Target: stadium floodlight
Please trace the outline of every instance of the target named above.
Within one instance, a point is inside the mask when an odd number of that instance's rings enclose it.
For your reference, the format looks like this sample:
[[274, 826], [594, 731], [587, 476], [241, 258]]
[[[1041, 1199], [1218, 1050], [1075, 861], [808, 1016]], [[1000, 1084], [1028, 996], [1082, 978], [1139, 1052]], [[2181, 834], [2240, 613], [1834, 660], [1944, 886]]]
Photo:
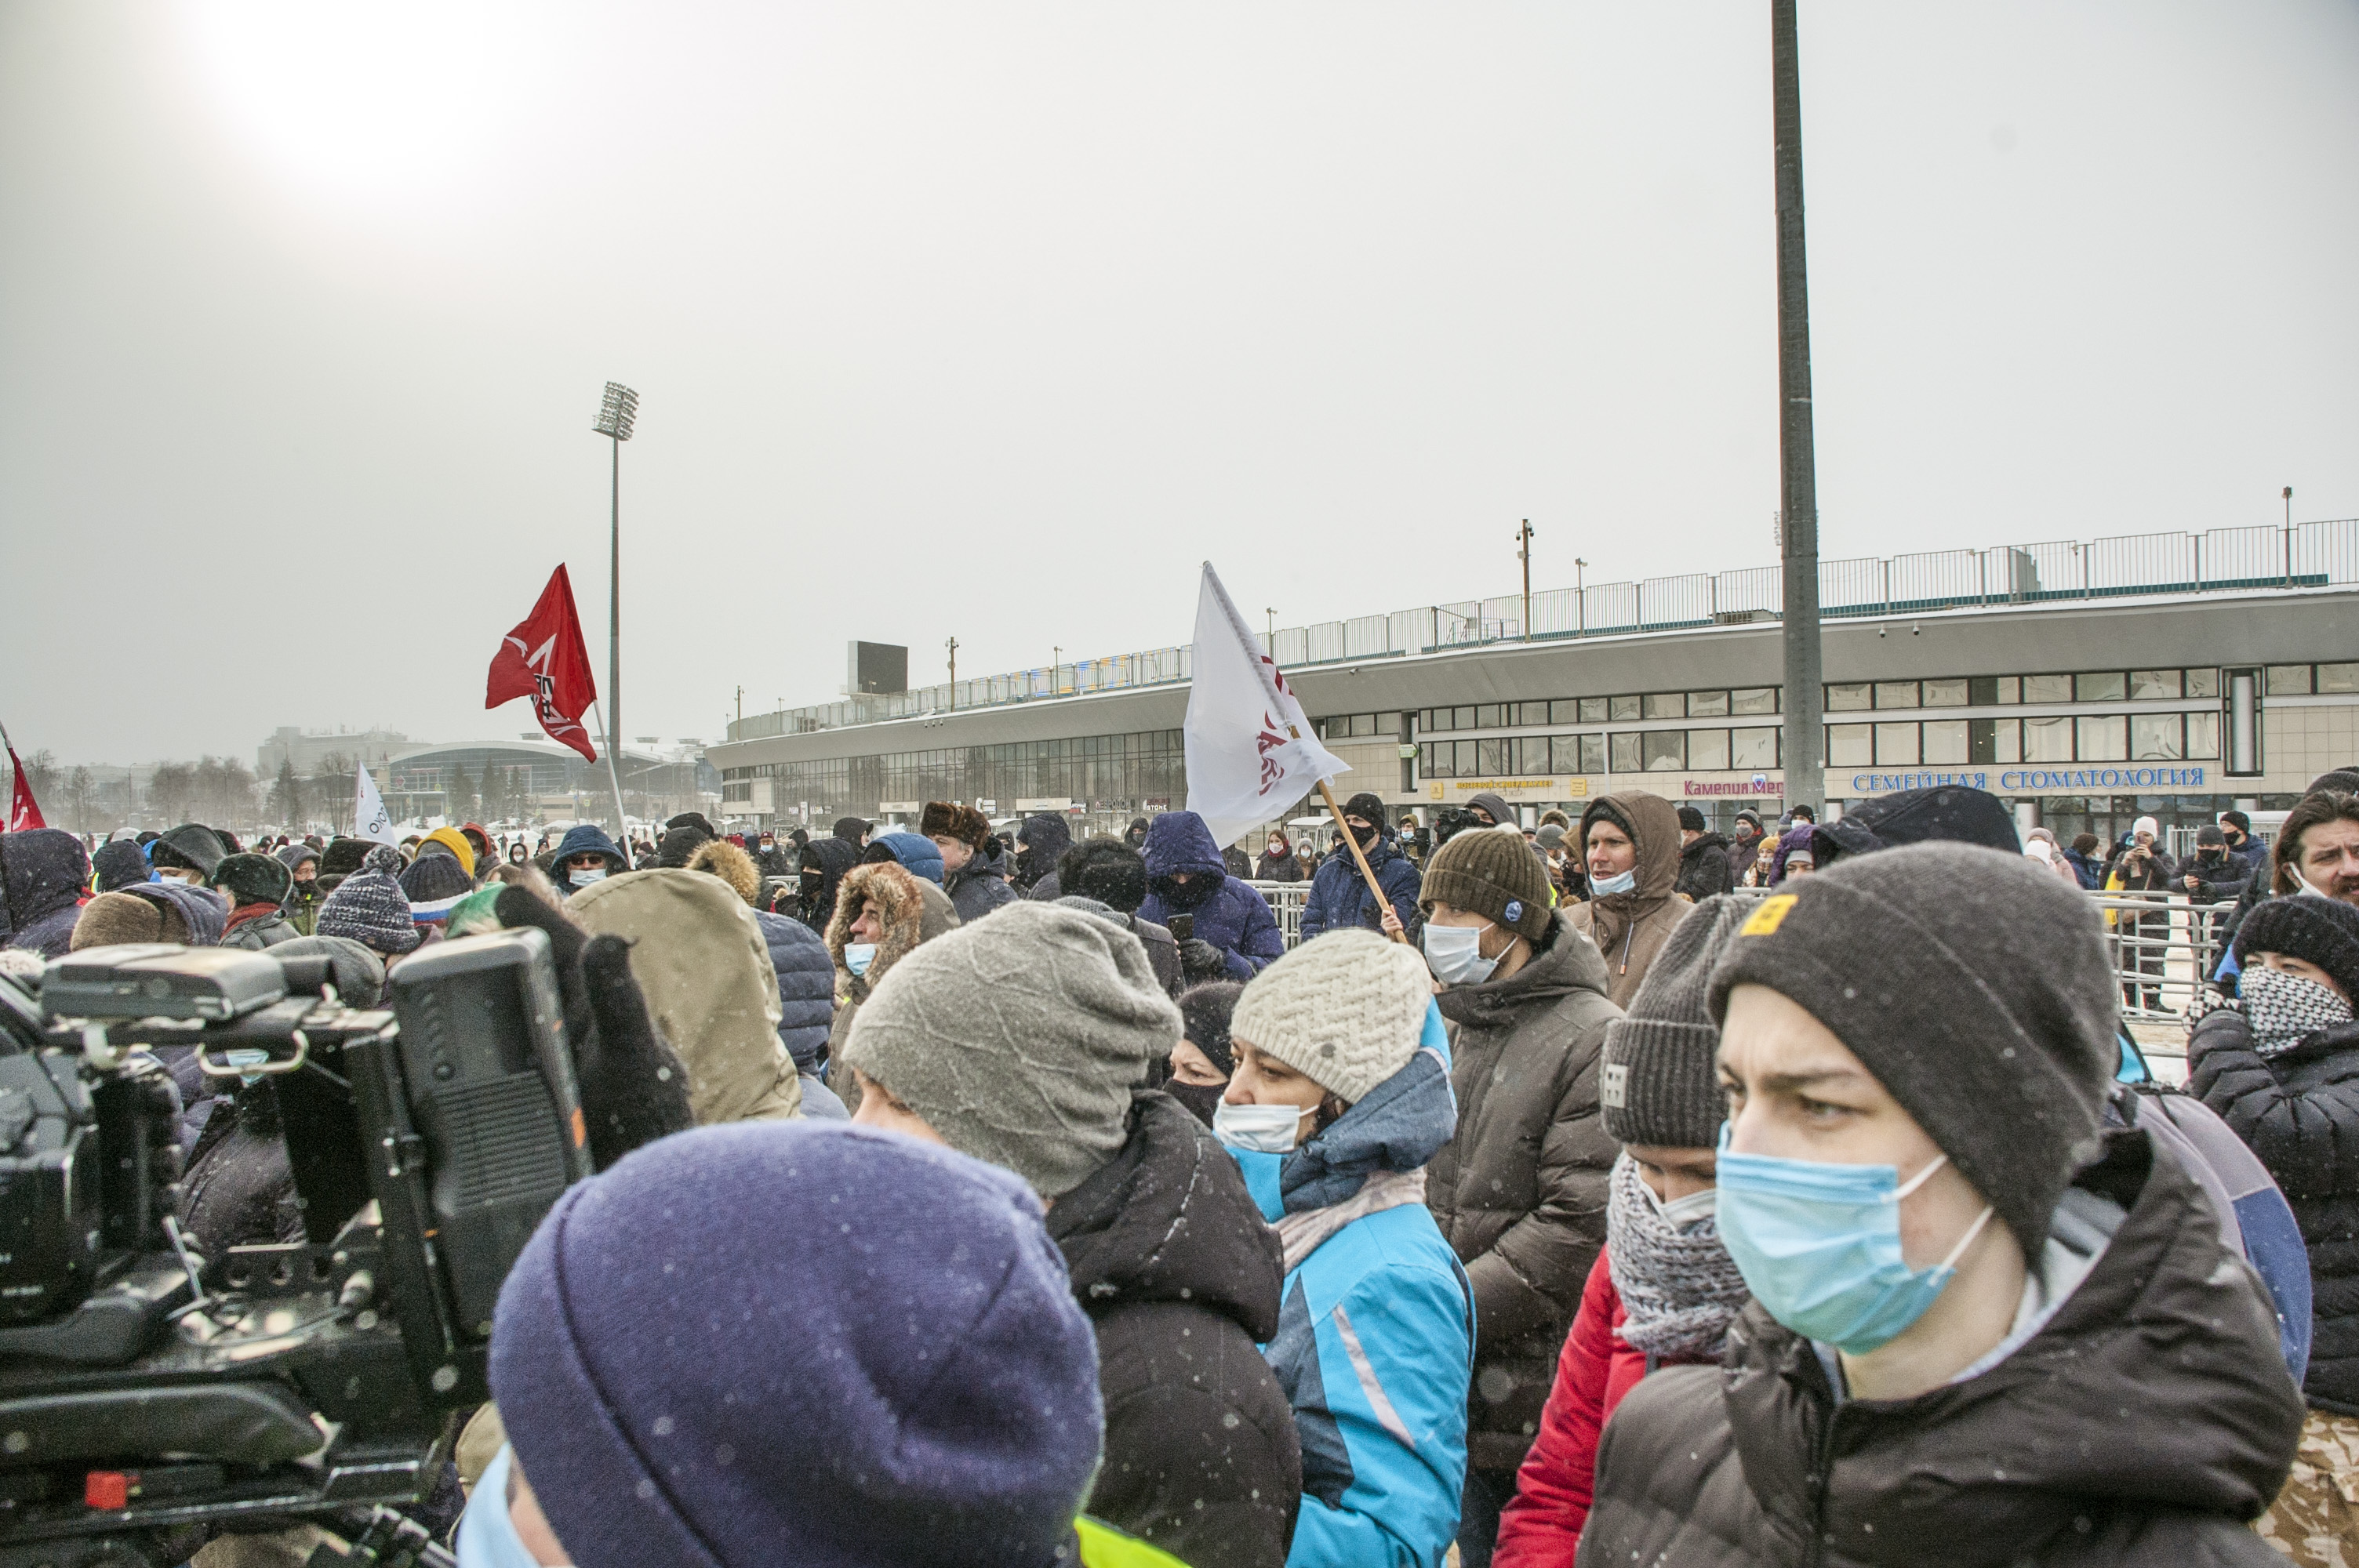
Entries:
[[631, 439], [638, 400], [636, 392], [621, 384], [611, 381], [605, 384], [600, 412], [593, 426], [595, 432], [617, 441]]

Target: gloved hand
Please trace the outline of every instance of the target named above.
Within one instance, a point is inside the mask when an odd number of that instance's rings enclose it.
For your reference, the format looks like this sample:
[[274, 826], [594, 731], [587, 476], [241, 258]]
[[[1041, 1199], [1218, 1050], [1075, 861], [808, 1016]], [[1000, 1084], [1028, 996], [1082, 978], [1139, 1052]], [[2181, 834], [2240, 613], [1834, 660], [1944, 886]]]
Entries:
[[570, 1045], [595, 1170], [603, 1171], [633, 1149], [693, 1125], [685, 1067], [653, 1022], [628, 963], [629, 943], [614, 935], [592, 937], [568, 916], [518, 884], [504, 887], [494, 907], [505, 928], [538, 928], [549, 937], [564, 1007]]
[[1191, 938], [1178, 945], [1184, 977], [1191, 981], [1221, 979], [1227, 973], [1226, 956], [1223, 950], [1200, 938]]

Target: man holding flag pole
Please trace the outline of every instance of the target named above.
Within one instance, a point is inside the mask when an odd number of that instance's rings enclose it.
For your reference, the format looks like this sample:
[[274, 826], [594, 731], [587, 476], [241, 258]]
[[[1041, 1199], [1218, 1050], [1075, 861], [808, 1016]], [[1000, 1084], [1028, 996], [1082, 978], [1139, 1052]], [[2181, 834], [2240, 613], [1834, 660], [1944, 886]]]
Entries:
[[[1258, 644], [1208, 560], [1204, 563], [1194, 637], [1190, 701], [1183, 730], [1189, 810], [1201, 817], [1217, 843], [1228, 844], [1247, 830], [1277, 816], [1307, 788], [1315, 784], [1379, 909], [1389, 907], [1387, 896], [1345, 819], [1328, 780], [1350, 769], [1309, 734], [1309, 719], [1274, 661]], [[1393, 941], [1407, 943], [1404, 932], [1393, 931]]]

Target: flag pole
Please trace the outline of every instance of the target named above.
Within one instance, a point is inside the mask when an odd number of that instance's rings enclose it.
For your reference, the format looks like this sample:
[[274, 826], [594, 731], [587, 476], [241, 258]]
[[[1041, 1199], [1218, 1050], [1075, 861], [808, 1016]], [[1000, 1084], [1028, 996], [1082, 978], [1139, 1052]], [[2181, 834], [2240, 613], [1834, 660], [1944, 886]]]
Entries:
[[627, 856], [628, 828], [623, 792], [614, 761], [614, 752], [617, 742], [598, 707], [597, 699], [593, 697], [591, 703], [593, 715], [597, 716], [601, 731], [606, 733], [606, 762], [617, 812], [617, 830], [622, 842], [618, 845]]
[[[1328, 781], [1322, 778], [1318, 781], [1318, 789], [1350, 851], [1366, 885], [1376, 900], [1380, 911], [1389, 906], [1389, 901], [1374, 873], [1355, 836], [1343, 819], [1343, 815]], [[1408, 942], [1406, 931], [1390, 933], [1393, 941], [1404, 944]], [[1288, 723], [1289, 737], [1299, 739], [1299, 728]], [[1384, 824], [1375, 824], [1380, 833]]]

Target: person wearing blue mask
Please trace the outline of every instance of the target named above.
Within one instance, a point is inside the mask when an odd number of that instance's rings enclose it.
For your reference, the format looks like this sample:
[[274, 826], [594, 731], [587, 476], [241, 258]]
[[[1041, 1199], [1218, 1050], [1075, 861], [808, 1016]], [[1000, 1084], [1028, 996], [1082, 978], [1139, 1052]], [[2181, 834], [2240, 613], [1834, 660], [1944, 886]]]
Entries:
[[1605, 957], [1610, 978], [1608, 997], [1618, 1007], [1627, 1007], [1668, 936], [1693, 905], [1676, 887], [1682, 847], [1677, 811], [1667, 798], [1639, 790], [1597, 797], [1583, 812], [1579, 832], [1590, 897], [1569, 911], [1572, 926], [1592, 940]]
[[1580, 1563], [2226, 1563], [2281, 1562], [2247, 1527], [2285, 1483], [2303, 1420], [2266, 1289], [2230, 1247], [2197, 1180], [2137, 1129], [2102, 1127], [2117, 1004], [2101, 927], [2083, 896], [2017, 854], [1940, 841], [1846, 860], [1761, 902], [1713, 968], [1707, 993], [1729, 1113], [1718, 1140], [1716, 1226], [1754, 1298], [1730, 1332], [1720, 1368], [1669, 1368], [1639, 1382], [1604, 1431]]
[[962, 924], [951, 899], [936, 882], [921, 878], [897, 862], [888, 860], [858, 866], [842, 876], [823, 940], [834, 968], [835, 1011], [828, 1039], [826, 1083], [842, 1099], [848, 1112], [856, 1114], [861, 1098], [857, 1080], [832, 1071], [832, 1063], [840, 1057], [860, 1008], [897, 962], [919, 946]]
[[1290, 1568], [1438, 1568], [1458, 1527], [1467, 1457], [1467, 1411], [1474, 1344], [1474, 1290], [1425, 1203], [1427, 1163], [1449, 1143], [1456, 1126], [1446, 1031], [1417, 950], [1364, 931], [1343, 931], [1294, 949], [1248, 981], [1231, 1018], [1234, 1071], [1213, 1127], [1235, 1157], [1256, 1204], [1278, 1232], [1286, 1268], [1277, 1331], [1263, 1351], [1291, 1404], [1300, 1442], [1303, 1496], [1287, 1561]]

